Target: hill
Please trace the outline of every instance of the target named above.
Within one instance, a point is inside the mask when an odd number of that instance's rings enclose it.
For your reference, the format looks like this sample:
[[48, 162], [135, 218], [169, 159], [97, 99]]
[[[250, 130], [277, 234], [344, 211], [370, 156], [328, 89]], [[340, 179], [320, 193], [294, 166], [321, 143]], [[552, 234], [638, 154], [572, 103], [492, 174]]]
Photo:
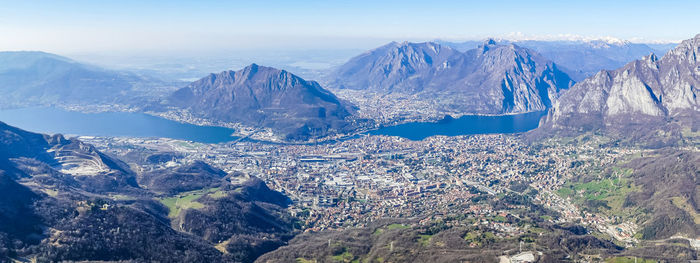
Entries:
[[[253, 178], [233, 185], [224, 172], [199, 161], [182, 167], [137, 174], [126, 164], [97, 150], [93, 146], [74, 139], [67, 139], [60, 135], [49, 136], [25, 131], [0, 122], [0, 261], [35, 259], [40, 262], [75, 261], [251, 262], [261, 254], [281, 246], [295, 234], [295, 220], [285, 209], [290, 200], [282, 194], [271, 190], [261, 181]], [[139, 183], [150, 187], [144, 189]]]

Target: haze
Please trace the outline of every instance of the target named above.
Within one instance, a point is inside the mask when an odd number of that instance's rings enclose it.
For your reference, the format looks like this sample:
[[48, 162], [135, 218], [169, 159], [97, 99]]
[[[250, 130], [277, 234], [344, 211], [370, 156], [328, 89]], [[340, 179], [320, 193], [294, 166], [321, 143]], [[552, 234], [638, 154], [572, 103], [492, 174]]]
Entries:
[[[549, 3], [542, 1], [434, 1], [428, 6], [422, 1], [407, 0], [375, 1], [314, 1], [68, 1], [6, 1], [0, 5], [0, 33], [4, 36], [0, 44], [0, 50], [39, 50], [63, 54], [90, 53], [104, 54], [125, 53], [169, 54], [178, 53], [200, 54], [234, 50], [269, 49], [367, 49], [392, 40], [403, 41], [422, 41], [435, 39], [464, 40], [492, 37], [550, 39], [613, 37], [640, 42], [677, 41], [695, 34], [700, 25], [696, 11], [700, 9], [700, 1], [589, 1]], [[661, 16], [666, 19], [654, 19]]]

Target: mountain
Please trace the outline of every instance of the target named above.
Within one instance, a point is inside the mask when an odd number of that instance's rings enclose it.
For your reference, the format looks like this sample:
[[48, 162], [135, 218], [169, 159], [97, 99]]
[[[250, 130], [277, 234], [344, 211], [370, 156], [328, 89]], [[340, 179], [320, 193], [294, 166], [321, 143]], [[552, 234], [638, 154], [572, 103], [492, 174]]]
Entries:
[[677, 132], [677, 125], [698, 130], [698, 89], [700, 82], [700, 34], [694, 38], [683, 41], [679, 46], [669, 52], [660, 60], [653, 54], [611, 71], [603, 71], [579, 83], [563, 94], [555, 104], [545, 122], [545, 129], [564, 130], [603, 130], [628, 137], [634, 134], [644, 135], [662, 126], [665, 133]]
[[0, 92], [4, 95], [0, 99], [0, 106], [25, 106], [59, 104], [122, 103], [133, 102], [134, 97], [143, 97], [167, 85], [162, 81], [133, 73], [109, 70], [77, 62], [65, 57], [42, 52], [22, 51], [18, 52], [0, 52]]
[[[290, 201], [286, 196], [270, 189], [260, 179], [236, 180], [235, 184], [228, 180], [225, 172], [202, 162], [137, 175], [128, 165], [95, 149], [95, 147], [75, 139], [67, 139], [60, 135], [51, 136], [29, 132], [0, 122], [0, 263], [33, 259], [40, 262], [88, 261], [162, 262], [252, 262], [261, 254], [283, 245], [294, 236], [296, 221], [286, 210]], [[143, 189], [135, 179], [150, 187]]]
[[401, 43], [393, 42], [386, 45], [364, 53], [351, 59], [346, 63], [339, 67], [334, 74], [335, 80], [330, 86], [340, 88], [357, 89], [380, 90], [390, 92], [406, 92], [413, 93], [423, 91], [425, 83], [429, 82], [428, 78], [435, 74], [435, 69], [443, 65], [451, 58], [462, 56], [460, 52], [448, 47], [444, 47], [434, 43], [413, 43], [405, 42]]
[[179, 108], [187, 109], [196, 116], [224, 122], [235, 122], [257, 127], [269, 127], [286, 134], [288, 139], [304, 139], [343, 131], [350, 128], [349, 123], [353, 108], [342, 101], [329, 91], [321, 87], [317, 82], [305, 80], [286, 71], [252, 64], [239, 71], [227, 71], [210, 75], [192, 83], [186, 87], [180, 89], [171, 95], [168, 103]]
[[[652, 53], [660, 54], [664, 54], [669, 50], [673, 48], [677, 44], [654, 44], [632, 43], [628, 41], [613, 39], [606, 40], [572, 41], [548, 41], [532, 40], [510, 41], [506, 40], [498, 41], [499, 44], [513, 44], [533, 50], [560, 66], [565, 71], [576, 81], [580, 81], [595, 74], [601, 70], [609, 70], [616, 69], [632, 61], [648, 55]], [[469, 41], [458, 43], [453, 42], [441, 41], [441, 44], [455, 48], [464, 51], [478, 47], [477, 41]]]
[[547, 109], [560, 90], [567, 89], [572, 83], [569, 77], [554, 64], [535, 52], [515, 45], [499, 45], [490, 39], [477, 48], [463, 53], [451, 48], [434, 43], [392, 43], [359, 55], [337, 69], [327, 86], [334, 88], [364, 90], [382, 93], [402, 93], [427, 98], [439, 98], [443, 107], [465, 113], [497, 114], [539, 111]]
[[[67, 139], [60, 134], [51, 136], [28, 132], [0, 122], [0, 171], [8, 176], [15, 178], [32, 178], [59, 187], [76, 186], [90, 192], [109, 192], [133, 190], [138, 187], [135, 178], [135, 173], [129, 169], [127, 165], [119, 160], [106, 155], [98, 151], [92, 146], [75, 139]], [[64, 175], [70, 175], [69, 179]]]

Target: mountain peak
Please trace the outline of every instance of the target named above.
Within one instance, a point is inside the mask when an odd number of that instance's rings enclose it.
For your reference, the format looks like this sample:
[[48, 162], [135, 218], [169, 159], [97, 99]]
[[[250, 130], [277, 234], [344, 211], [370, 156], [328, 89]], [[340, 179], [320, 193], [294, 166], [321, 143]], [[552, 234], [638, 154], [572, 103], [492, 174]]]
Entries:
[[248, 76], [248, 75], [252, 76], [259, 72], [278, 71], [279, 71], [279, 69], [271, 68], [272, 67], [261, 66], [255, 63], [253, 63], [238, 71], [240, 72], [244, 75]]
[[[338, 68], [331, 77], [330, 87], [412, 95], [433, 99], [437, 96], [449, 100], [451, 105], [444, 107], [454, 111], [469, 113], [484, 113], [495, 114], [517, 112], [539, 111], [549, 107], [551, 101], [559, 90], [568, 88], [570, 81], [567, 75], [560, 71], [545, 58], [518, 46], [510, 45], [499, 45], [495, 39], [489, 39], [478, 48], [462, 53], [450, 47], [433, 42], [415, 43], [405, 42], [402, 46], [389, 48], [384, 47], [372, 50], [354, 58]], [[487, 99], [475, 99], [479, 93], [497, 95]]]
[[479, 45], [478, 49], [482, 51], [482, 53], [484, 53], [488, 51], [501, 45], [499, 45], [497, 41], [493, 38], [490, 38], [486, 40], [480, 45]]
[[485, 40], [483, 44], [485, 46], [497, 45], [497, 43], [495, 39], [491, 38], [490, 38], [486, 40]]
[[668, 60], [672, 60], [671, 57], [675, 57], [683, 61], [693, 64], [700, 62], [700, 33], [693, 38], [682, 41], [680, 44], [670, 51], [668, 53]]
[[226, 71], [219, 74], [226, 74], [231, 75], [234, 79], [245, 80], [250, 80], [254, 78], [258, 79], [271, 78], [284, 78], [293, 80], [298, 81], [303, 81], [301, 78], [285, 70], [272, 67], [264, 66], [253, 63], [237, 71]]
[[172, 94], [168, 101], [171, 105], [185, 109], [200, 117], [218, 121], [240, 123], [251, 126], [271, 128], [294, 139], [304, 139], [311, 136], [319, 136], [349, 128], [346, 118], [350, 116], [349, 108], [329, 91], [324, 89], [317, 83], [313, 81], [308, 81], [286, 71], [270, 67], [252, 64], [238, 71], [227, 71], [196, 81]]
[[700, 46], [700, 33], [693, 38], [682, 41], [681, 44], [687, 43], [687, 44], [695, 46]]
[[652, 53], [648, 55], [643, 57], [642, 60], [650, 62], [655, 62], [659, 60], [659, 58], [653, 53]]

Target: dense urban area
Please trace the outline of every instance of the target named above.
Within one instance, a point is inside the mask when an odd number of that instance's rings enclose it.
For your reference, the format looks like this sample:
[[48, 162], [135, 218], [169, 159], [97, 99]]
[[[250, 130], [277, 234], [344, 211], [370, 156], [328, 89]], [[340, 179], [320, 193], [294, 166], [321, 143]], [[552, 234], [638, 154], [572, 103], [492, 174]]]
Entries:
[[[112, 138], [80, 137], [81, 140], [97, 145], [101, 150], [126, 157], [133, 154], [174, 153], [169, 161], [142, 167], [153, 170], [203, 160], [229, 172], [241, 172], [248, 176], [261, 178], [273, 189], [281, 192], [293, 199], [292, 212], [304, 220], [303, 231], [316, 231], [366, 226], [374, 221], [389, 218], [409, 218], [430, 222], [458, 214], [466, 214], [477, 224], [487, 227], [502, 237], [516, 236], [526, 231], [530, 225], [509, 224], [504, 218], [520, 216], [510, 210], [518, 207], [495, 208], [479, 199], [503, 197], [506, 193], [519, 194], [529, 186], [535, 190], [534, 202], [561, 214], [559, 218], [543, 217], [553, 222], [577, 222], [590, 227], [630, 247], [639, 241], [633, 236], [638, 228], [634, 223], [600, 213], [585, 211], [562, 193], [561, 188], [567, 180], [592, 167], [604, 167], [631, 156], [642, 156], [650, 151], [632, 147], [600, 146], [606, 144], [605, 137], [587, 135], [585, 141], [550, 140], [531, 145], [524, 143], [520, 137], [512, 135], [481, 135], [450, 137], [436, 136], [420, 141], [412, 141], [398, 137], [364, 136], [332, 144], [285, 145], [244, 141], [219, 144], [204, 144], [168, 139]], [[700, 241], [693, 240], [695, 247]], [[698, 148], [688, 147], [693, 152]]]

